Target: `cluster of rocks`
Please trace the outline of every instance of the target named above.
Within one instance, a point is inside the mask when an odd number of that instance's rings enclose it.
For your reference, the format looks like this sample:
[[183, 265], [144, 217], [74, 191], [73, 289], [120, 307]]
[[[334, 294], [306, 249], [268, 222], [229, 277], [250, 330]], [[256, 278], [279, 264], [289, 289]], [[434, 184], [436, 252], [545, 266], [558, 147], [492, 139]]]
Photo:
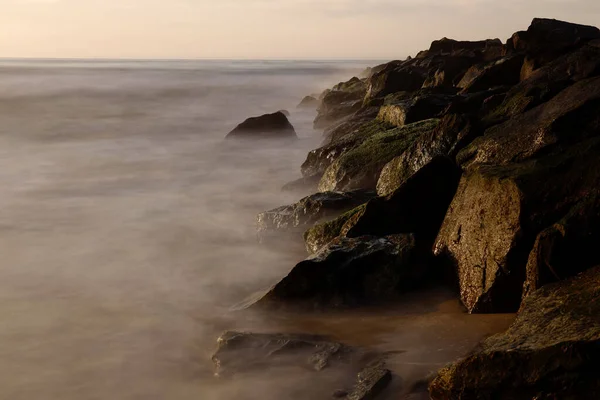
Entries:
[[403, 61], [394, 61], [369, 69], [364, 76], [340, 83], [317, 98], [304, 99], [303, 106], [318, 104], [314, 128], [324, 128], [323, 146], [310, 152], [301, 168], [303, 178], [287, 187], [316, 187], [319, 192], [294, 203], [259, 215], [260, 238], [284, 231], [303, 232], [309, 255], [252, 307], [322, 309], [353, 307], [392, 300], [435, 279], [458, 288], [458, 295], [469, 313], [518, 312], [517, 319], [507, 332], [491, 337], [463, 359], [440, 371], [430, 386], [431, 399], [492, 399], [600, 398], [600, 387], [594, 371], [600, 345], [600, 268], [600, 254], [595, 247], [600, 243], [600, 29], [548, 19], [534, 19], [528, 30], [515, 33], [504, 43], [497, 39], [472, 42], [457, 41], [445, 38], [432, 43], [429, 49]]

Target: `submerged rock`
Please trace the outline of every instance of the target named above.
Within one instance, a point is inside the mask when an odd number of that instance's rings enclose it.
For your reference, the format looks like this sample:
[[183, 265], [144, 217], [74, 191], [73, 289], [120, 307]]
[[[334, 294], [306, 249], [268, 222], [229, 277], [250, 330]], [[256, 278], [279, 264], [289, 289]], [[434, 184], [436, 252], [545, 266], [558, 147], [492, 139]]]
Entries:
[[515, 321], [507, 331], [486, 339], [467, 357], [441, 370], [430, 386], [430, 397], [435, 400], [460, 399], [510, 399], [519, 400], [542, 399], [600, 399], [600, 381], [597, 374], [597, 364], [600, 357], [600, 268], [595, 268], [570, 280], [544, 287], [528, 297]]
[[249, 139], [262, 138], [277, 138], [292, 139], [297, 138], [297, 136], [293, 126], [292, 126], [283, 112], [279, 111], [272, 114], [267, 114], [257, 117], [250, 118], [239, 125], [227, 135], [227, 138], [245, 138]]
[[298, 105], [297, 108], [300, 108], [315, 109], [319, 106], [320, 102], [318, 99], [312, 96], [305, 96], [302, 100]]
[[316, 373], [328, 369], [342, 369], [340, 386], [348, 388], [336, 390], [333, 397], [351, 400], [373, 400], [385, 389], [392, 379], [392, 373], [386, 368], [385, 362], [381, 355], [364, 349], [352, 347], [333, 341], [329, 338], [317, 335], [298, 334], [234, 332], [230, 331], [220, 336], [217, 342], [218, 348], [212, 359], [215, 365], [215, 376], [226, 376], [249, 371], [253, 372], [294, 366], [303, 367]]
[[260, 241], [268, 239], [272, 236], [279, 238], [282, 231], [301, 234], [310, 226], [321, 221], [332, 218], [340, 214], [368, 201], [375, 196], [375, 193], [361, 190], [346, 192], [328, 192], [318, 193], [305, 197], [295, 204], [284, 206], [268, 211], [261, 213], [257, 216], [257, 230]]
[[515, 311], [520, 304], [522, 286], [525, 280], [525, 268], [529, 252], [538, 233], [596, 190], [600, 182], [600, 139], [594, 139], [572, 146], [566, 151], [521, 163], [502, 166], [480, 166], [467, 173], [462, 179], [436, 241], [435, 255], [447, 257], [457, 269], [461, 298], [469, 312], [492, 312]]
[[397, 298], [400, 293], [411, 289], [420, 284], [426, 270], [421, 252], [417, 249], [414, 237], [410, 235], [393, 235], [381, 238], [368, 236], [356, 238], [340, 238], [336, 239], [313, 256], [295, 266], [287, 276], [272, 288], [266, 295], [256, 302], [254, 306], [272, 308], [298, 308], [311, 309], [351, 307], [380, 302]]
[[375, 189], [381, 172], [385, 165], [408, 149], [417, 138], [434, 129], [438, 125], [438, 120], [433, 119], [410, 124], [403, 127], [391, 129], [375, 134], [341, 154], [326, 170], [319, 184], [319, 191], [362, 189]]

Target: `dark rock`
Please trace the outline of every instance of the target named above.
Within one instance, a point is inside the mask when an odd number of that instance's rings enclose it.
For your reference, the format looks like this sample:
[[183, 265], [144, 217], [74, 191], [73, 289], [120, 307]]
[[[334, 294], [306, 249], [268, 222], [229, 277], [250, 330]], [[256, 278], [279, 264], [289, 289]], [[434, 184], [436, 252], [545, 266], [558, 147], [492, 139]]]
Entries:
[[489, 89], [497, 86], [512, 85], [517, 84], [520, 80], [520, 75], [524, 59], [523, 55], [512, 55], [491, 62], [474, 66], [469, 69], [456, 87], [461, 88], [463, 93], [471, 93]]
[[432, 119], [411, 124], [377, 133], [346, 151], [336, 158], [326, 170], [319, 184], [319, 191], [363, 189], [375, 189], [381, 171], [388, 162], [400, 155], [419, 137], [437, 126], [438, 120]]
[[299, 104], [298, 104], [297, 108], [302, 108], [315, 109], [319, 106], [320, 102], [317, 98], [310, 96], [305, 96]]
[[485, 164], [503, 164], [525, 160], [543, 152], [547, 152], [559, 146], [566, 146], [589, 137], [600, 134], [600, 78], [592, 78], [577, 83], [566, 89], [549, 101], [523, 114], [518, 115], [502, 124], [494, 126], [487, 130], [483, 136], [475, 140], [458, 155], [457, 159], [463, 168], [469, 168], [476, 165]]
[[368, 129], [367, 123], [372, 122], [378, 116], [380, 105], [375, 106], [370, 106], [362, 108], [354, 114], [329, 127], [324, 130], [323, 135], [325, 137], [324, 144], [329, 144], [343, 139], [347, 136], [359, 136], [364, 137], [368, 135], [368, 132], [359, 132], [363, 129]]
[[357, 206], [366, 202], [374, 197], [374, 193], [361, 190], [347, 192], [330, 192], [318, 193], [305, 197], [295, 204], [284, 206], [268, 211], [261, 213], [257, 216], [257, 226], [258, 236], [261, 241], [267, 240], [271, 237], [280, 238], [282, 231], [293, 233], [297, 233], [299, 237], [307, 228], [319, 222], [333, 218]]
[[357, 356], [356, 350], [342, 344], [334, 342], [324, 336], [301, 334], [260, 334], [245, 332], [237, 332], [229, 331], [220, 336], [217, 342], [218, 348], [212, 359], [215, 365], [215, 375], [220, 376], [233, 374], [265, 367], [288, 364], [305, 366], [316, 371], [322, 370], [331, 364], [341, 362], [347, 363]]
[[460, 177], [460, 171], [452, 161], [445, 157], [436, 157], [404, 182], [401, 186], [386, 197], [378, 197], [368, 202], [357, 215], [347, 221], [343, 228], [347, 237], [358, 237], [366, 235], [381, 236], [403, 233], [413, 233], [418, 244], [431, 248], [457, 188]]
[[301, 167], [302, 175], [306, 177], [317, 175], [322, 176], [323, 174], [331, 164], [349, 150], [359, 145], [372, 136], [389, 130], [392, 127], [388, 124], [373, 120], [369, 122], [360, 124], [353, 128], [340, 138], [324, 146], [314, 150], [308, 153], [307, 158]]
[[500, 39], [475, 41], [458, 41], [444, 37], [442, 39], [433, 41], [428, 52], [433, 53], [451, 54], [463, 50], [476, 50], [483, 51], [487, 49], [500, 49], [501, 51], [503, 45]]
[[[495, 108], [486, 116], [487, 124], [492, 125], [505, 120], [529, 110], [534, 107], [549, 100], [561, 91], [574, 83], [600, 74], [600, 48], [590, 43], [561, 57], [541, 68], [529, 73], [527, 79], [519, 83], [509, 90], [502, 104]], [[527, 60], [522, 69], [527, 68]]]
[[456, 195], [449, 209], [437, 239], [434, 251], [436, 255], [446, 257], [456, 267], [460, 289], [461, 299], [469, 312], [493, 312], [514, 311], [518, 308], [525, 276], [527, 258], [538, 232], [561, 218], [575, 205], [584, 199], [600, 185], [600, 139], [596, 138], [570, 147], [558, 153], [520, 163], [501, 166], [480, 166], [471, 170], [462, 178]]
[[290, 117], [291, 115], [289, 111], [287, 110], [279, 110], [279, 112], [283, 114], [287, 117]]
[[368, 79], [365, 102], [378, 97], [383, 97], [389, 94], [404, 91], [414, 91], [421, 88], [426, 78], [426, 70], [408, 66], [403, 67], [391, 62], [382, 70], [374, 74]]
[[227, 138], [247, 138], [251, 139], [256, 138], [283, 138], [287, 139], [292, 138], [297, 138], [296, 133], [293, 126], [292, 126], [283, 112], [280, 111], [272, 114], [266, 114], [259, 117], [250, 118], [239, 125], [227, 135]]
[[437, 117], [457, 97], [453, 95], [443, 94], [415, 94], [396, 101], [392, 100], [387, 102], [381, 107], [377, 118], [382, 121], [398, 127], [408, 124]]
[[420, 283], [426, 271], [421, 253], [416, 247], [413, 235], [394, 235], [381, 238], [367, 236], [358, 238], [340, 238], [336, 239], [313, 256], [295, 266], [287, 276], [277, 284], [262, 298], [254, 304], [259, 307], [278, 308], [286, 307], [312, 309], [360, 306], [393, 299], [403, 292], [411, 289]]
[[343, 118], [353, 114], [361, 109], [366, 90], [366, 84], [361, 80], [353, 77], [350, 81], [339, 83], [331, 90], [324, 95], [317, 110], [318, 114], [314, 122], [315, 129], [324, 128]]
[[569, 278], [589, 268], [600, 264], [600, 255], [597, 246], [600, 241], [600, 188], [589, 194], [580, 202], [575, 205], [566, 215], [553, 225], [543, 230], [537, 237], [527, 263], [527, 273], [523, 291], [524, 298], [544, 285]]
[[507, 331], [486, 339], [467, 357], [441, 370], [430, 386], [430, 395], [433, 400], [460, 399], [486, 400], [497, 399], [529, 400], [534, 399], [600, 399], [600, 383], [597, 372], [597, 361], [600, 357], [600, 268], [595, 268], [571, 280], [544, 287], [528, 297], [515, 321]]
[[356, 384], [352, 390], [347, 396], [347, 400], [373, 400], [388, 386], [392, 379], [392, 374], [385, 366], [384, 361], [377, 361], [364, 368], [358, 375]]
[[550, 19], [544, 19], [536, 18], [532, 22], [528, 30], [515, 33], [509, 41], [510, 47], [516, 51], [526, 52], [539, 65], [543, 65], [549, 62], [568, 51], [591, 40], [600, 38], [600, 30], [596, 27], [581, 25]]
[[318, 184], [321, 178], [322, 174], [318, 174], [300, 178], [296, 180], [289, 182], [282, 187], [282, 191], [288, 192], [301, 193], [313, 193], [317, 191]]

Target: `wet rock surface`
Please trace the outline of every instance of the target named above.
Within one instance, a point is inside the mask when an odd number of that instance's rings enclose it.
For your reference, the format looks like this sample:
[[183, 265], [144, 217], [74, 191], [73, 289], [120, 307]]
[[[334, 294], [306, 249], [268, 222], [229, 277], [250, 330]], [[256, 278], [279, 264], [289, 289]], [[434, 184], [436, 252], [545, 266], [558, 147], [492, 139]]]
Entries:
[[284, 112], [280, 111], [272, 114], [267, 114], [257, 117], [249, 118], [239, 125], [225, 137], [229, 139], [236, 138], [242, 139], [271, 138], [293, 139], [297, 138], [296, 132]]
[[257, 216], [257, 226], [258, 236], [261, 241], [267, 240], [274, 237], [280, 237], [282, 232], [297, 233], [298, 237], [309, 227], [317, 223], [334, 217], [357, 206], [366, 202], [375, 196], [375, 192], [361, 190], [346, 192], [325, 192], [313, 194], [302, 199], [298, 202], [288, 206], [284, 206], [268, 211], [262, 213]]
[[490, 337], [484, 341], [467, 357], [441, 370], [430, 386], [431, 399], [532, 399], [592, 399], [600, 397], [600, 382], [597, 376], [597, 361], [600, 354], [600, 268], [594, 268], [570, 280], [547, 286], [531, 294], [526, 300], [516, 320], [506, 332]]

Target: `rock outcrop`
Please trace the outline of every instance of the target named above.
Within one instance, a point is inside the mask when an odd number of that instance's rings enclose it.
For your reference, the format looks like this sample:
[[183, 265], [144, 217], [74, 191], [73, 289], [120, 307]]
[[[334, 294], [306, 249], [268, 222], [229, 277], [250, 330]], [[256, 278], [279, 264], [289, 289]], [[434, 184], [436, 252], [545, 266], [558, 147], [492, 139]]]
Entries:
[[462, 300], [469, 312], [491, 312], [516, 311], [521, 298], [521, 287], [525, 279], [525, 270], [528, 254], [538, 233], [567, 213], [569, 209], [597, 190], [600, 180], [600, 138], [596, 138], [571, 146], [567, 151], [519, 163], [500, 166], [478, 166], [463, 176], [436, 241], [435, 254], [447, 257], [456, 268]]
[[506, 332], [490, 337], [484, 341], [467, 357], [441, 370], [429, 387], [432, 400], [463, 399], [475, 400], [502, 399], [527, 400], [534, 399], [594, 399], [600, 397], [600, 382], [597, 375], [597, 363], [600, 356], [600, 268], [595, 268], [570, 280], [542, 288], [527, 298], [516, 320]]
[[384, 237], [365, 236], [357, 238], [338, 238], [311, 257], [295, 266], [287, 276], [277, 284], [263, 297], [255, 303], [254, 307], [270, 308], [315, 309], [352, 307], [396, 299], [400, 293], [411, 289], [420, 284], [426, 272], [425, 259], [417, 247], [413, 235], [392, 235]]
[[297, 108], [314, 109], [315, 109], [319, 106], [320, 102], [318, 99], [312, 96], [305, 96], [298, 105]]
[[272, 114], [267, 114], [257, 117], [249, 118], [239, 125], [225, 137], [229, 139], [235, 138], [240, 139], [248, 139], [267, 138], [271, 139], [275, 138], [288, 139], [293, 139], [297, 138], [296, 132], [284, 113], [280, 111]]
[[340, 83], [334, 87], [323, 96], [317, 110], [318, 114], [314, 122], [315, 129], [324, 128], [360, 110], [362, 106], [362, 101], [366, 92], [366, 85], [364, 81], [355, 77], [348, 81]]

